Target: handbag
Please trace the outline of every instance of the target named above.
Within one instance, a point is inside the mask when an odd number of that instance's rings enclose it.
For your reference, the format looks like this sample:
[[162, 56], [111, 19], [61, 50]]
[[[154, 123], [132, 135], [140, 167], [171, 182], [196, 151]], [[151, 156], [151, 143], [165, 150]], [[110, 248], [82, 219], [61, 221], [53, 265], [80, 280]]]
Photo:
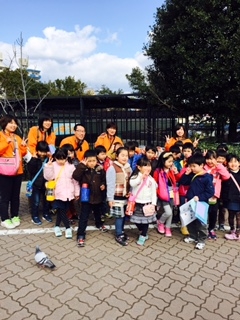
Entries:
[[13, 157], [0, 157], [0, 174], [3, 175], [10, 176], [14, 176], [17, 174], [20, 164], [20, 160], [19, 151], [16, 139], [14, 136], [14, 150], [15, 156]]
[[144, 216], [151, 216], [155, 214], [155, 205], [151, 204], [146, 204], [143, 206], [143, 210]]
[[133, 213], [135, 209], [136, 203], [136, 199], [138, 195], [142, 189], [145, 184], [146, 184], [147, 178], [142, 182], [142, 183], [136, 194], [137, 195], [132, 195], [132, 194], [130, 195], [128, 200], [126, 209], [125, 214], [129, 216], [131, 216]]
[[48, 158], [46, 158], [43, 163], [41, 167], [32, 180], [28, 181], [26, 187], [26, 195], [27, 197], [31, 197], [32, 193], [32, 188], [35, 181], [39, 175], [42, 171], [45, 163], [48, 161]]

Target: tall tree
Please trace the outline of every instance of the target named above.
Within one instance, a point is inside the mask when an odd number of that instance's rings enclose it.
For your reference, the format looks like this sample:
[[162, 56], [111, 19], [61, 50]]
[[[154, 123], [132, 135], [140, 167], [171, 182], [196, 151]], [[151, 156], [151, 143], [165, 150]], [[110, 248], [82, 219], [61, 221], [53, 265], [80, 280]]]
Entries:
[[87, 85], [79, 80], [75, 80], [75, 78], [70, 76], [66, 77], [64, 78], [66, 79], [57, 79], [52, 82], [48, 82], [51, 87], [51, 91], [50, 96], [54, 97], [61, 97], [72, 96], [72, 97], [76, 96], [83, 95], [86, 89], [87, 89]]
[[178, 109], [178, 114], [203, 113], [209, 113], [220, 120], [230, 118], [232, 125], [236, 124], [240, 119], [240, 115], [237, 111], [239, 107], [240, 69], [240, 0], [197, 0], [193, 1], [185, 0], [167, 0], [165, 4], [156, 11], [155, 22], [149, 33], [149, 41], [144, 47], [145, 54], [152, 60], [152, 64], [147, 68], [147, 76], [149, 83], [153, 85], [159, 97]]
[[102, 85], [100, 90], [97, 91], [98, 94], [103, 95], [113, 95], [122, 94], [124, 93], [122, 89], [118, 89], [117, 91], [113, 91], [108, 87], [106, 85]]

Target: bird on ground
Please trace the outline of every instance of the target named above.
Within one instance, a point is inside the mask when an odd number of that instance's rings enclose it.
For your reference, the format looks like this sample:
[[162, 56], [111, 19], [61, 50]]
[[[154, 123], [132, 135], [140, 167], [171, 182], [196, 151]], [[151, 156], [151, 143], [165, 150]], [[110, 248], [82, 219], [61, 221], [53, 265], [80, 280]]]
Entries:
[[54, 269], [56, 267], [55, 265], [48, 257], [44, 252], [40, 250], [39, 246], [36, 246], [35, 256], [35, 260], [38, 265], [43, 268], [46, 267], [51, 268], [49, 269]]

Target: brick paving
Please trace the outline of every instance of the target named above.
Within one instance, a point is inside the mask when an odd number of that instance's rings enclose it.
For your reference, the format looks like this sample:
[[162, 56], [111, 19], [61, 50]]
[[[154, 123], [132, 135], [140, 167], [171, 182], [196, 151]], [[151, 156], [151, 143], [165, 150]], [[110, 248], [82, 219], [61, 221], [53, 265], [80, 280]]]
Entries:
[[[232, 242], [224, 240], [223, 233], [218, 233], [218, 241], [208, 243], [204, 250], [198, 252], [192, 244], [185, 244], [177, 227], [173, 232], [173, 237], [169, 239], [158, 234], [155, 229], [150, 229], [149, 238], [144, 247], [139, 247], [135, 244], [137, 237], [137, 229], [129, 229], [130, 243], [128, 247], [122, 247], [115, 243], [113, 229], [106, 233], [101, 233], [97, 231], [87, 231], [86, 245], [83, 249], [76, 246], [75, 237], [71, 240], [64, 237], [56, 238], [49, 228], [47, 233], [4, 234], [0, 236], [0, 275], [1, 279], [0, 294], [0, 320], [34, 320], [38, 319], [49, 320], [68, 320], [72, 319], [95, 320], [128, 320], [132, 319], [145, 320], [153, 320], [157, 319], [168, 320], [180, 319], [187, 320], [240, 320], [240, 297], [239, 293], [240, 283], [240, 261], [239, 254], [240, 242]], [[35, 248], [37, 244], [46, 252], [57, 266], [54, 271], [38, 268], [35, 263], [34, 256]], [[22, 221], [21, 226], [15, 229], [34, 230], [35, 226], [31, 223], [27, 208], [27, 201], [23, 193], [20, 214]], [[55, 224], [43, 222], [42, 229], [51, 227]], [[107, 222], [112, 223], [110, 218]]]

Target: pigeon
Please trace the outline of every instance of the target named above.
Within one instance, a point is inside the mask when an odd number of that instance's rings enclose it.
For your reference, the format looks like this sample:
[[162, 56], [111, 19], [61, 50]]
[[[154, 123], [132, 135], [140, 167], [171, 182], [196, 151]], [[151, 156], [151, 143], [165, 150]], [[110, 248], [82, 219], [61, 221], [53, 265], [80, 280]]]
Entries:
[[43, 267], [41, 268], [47, 267], [51, 269], [54, 269], [56, 267], [54, 263], [50, 260], [46, 254], [40, 250], [39, 246], [36, 246], [35, 256], [35, 260], [39, 266]]

